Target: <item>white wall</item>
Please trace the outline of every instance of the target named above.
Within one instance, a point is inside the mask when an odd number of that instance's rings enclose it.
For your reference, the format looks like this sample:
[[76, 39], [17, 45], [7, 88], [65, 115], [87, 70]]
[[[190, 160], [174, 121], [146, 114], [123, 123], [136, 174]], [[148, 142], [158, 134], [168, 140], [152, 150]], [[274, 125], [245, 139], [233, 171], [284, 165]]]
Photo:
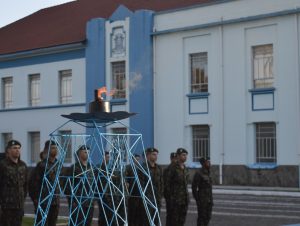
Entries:
[[[50, 138], [49, 134], [55, 130], [64, 123], [68, 121], [66, 118], [61, 117], [61, 114], [69, 114], [73, 112], [85, 112], [85, 106], [79, 106], [59, 107], [59, 71], [62, 70], [72, 69], [72, 100], [71, 104], [80, 104], [85, 103], [85, 59], [80, 59], [68, 60], [56, 62], [30, 65], [4, 69], [0, 69], [0, 79], [4, 77], [11, 76], [13, 77], [13, 104], [12, 109], [17, 109], [12, 111], [0, 111], [0, 133], [13, 133], [13, 138], [19, 140], [22, 144], [22, 157], [28, 164], [30, 161], [29, 138], [27, 133], [32, 132], [40, 132], [41, 150], [45, 141]], [[41, 80], [40, 88], [41, 92], [40, 107], [51, 107], [49, 108], [35, 109], [28, 106], [28, 75], [38, 73], [39, 73]], [[75, 124], [68, 124], [62, 129], [67, 130], [71, 130], [75, 133], [80, 133], [85, 132], [85, 129]], [[2, 148], [5, 144], [1, 144]]]
[[[281, 165], [297, 165], [299, 161], [298, 151], [299, 147], [299, 47], [299, 19], [297, 15], [291, 15], [266, 18], [245, 22], [240, 22], [194, 30], [180, 31], [156, 35], [154, 39], [155, 85], [155, 145], [160, 151], [160, 163], [167, 163], [170, 151], [175, 151], [177, 147], [185, 147], [190, 151], [189, 162], [192, 158], [191, 131], [191, 125], [198, 124], [206, 124], [210, 125], [211, 151], [212, 164], [219, 164], [222, 160], [222, 154], [224, 150], [224, 163], [232, 165], [239, 164], [251, 164], [255, 162], [255, 128], [254, 123], [268, 121], [276, 122], [277, 131], [277, 163]], [[254, 0], [248, 1], [244, 0], [225, 3], [156, 15], [155, 20], [156, 31], [160, 31], [198, 25], [216, 21], [216, 18], [231, 19], [257, 15], [291, 9], [300, 6], [300, 1], [274, 1], [268, 0], [258, 1]], [[255, 45], [267, 44], [272, 43], [274, 47], [274, 71], [275, 77], [274, 110], [262, 111], [253, 111], [250, 89], [252, 88], [251, 47]], [[209, 97], [209, 114], [188, 114], [188, 100], [186, 96], [189, 92], [188, 53], [208, 51]]]

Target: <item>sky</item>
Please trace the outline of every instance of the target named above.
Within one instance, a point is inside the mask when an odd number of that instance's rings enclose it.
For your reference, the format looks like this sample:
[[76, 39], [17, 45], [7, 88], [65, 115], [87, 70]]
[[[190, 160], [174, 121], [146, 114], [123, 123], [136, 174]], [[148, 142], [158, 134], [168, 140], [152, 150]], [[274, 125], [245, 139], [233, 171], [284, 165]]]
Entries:
[[73, 0], [0, 0], [0, 28], [29, 15], [41, 9], [61, 4], [68, 2], [75, 1]]

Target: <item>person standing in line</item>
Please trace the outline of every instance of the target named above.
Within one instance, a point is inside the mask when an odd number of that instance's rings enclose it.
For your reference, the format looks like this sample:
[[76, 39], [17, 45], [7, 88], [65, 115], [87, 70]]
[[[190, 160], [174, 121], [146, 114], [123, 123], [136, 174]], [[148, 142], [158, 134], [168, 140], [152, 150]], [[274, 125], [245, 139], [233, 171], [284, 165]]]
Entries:
[[[38, 210], [38, 204], [40, 196], [43, 199], [49, 195], [49, 186], [43, 186], [43, 190], [41, 191], [42, 186], [44, 177], [44, 174], [46, 167], [48, 172], [47, 179], [49, 183], [54, 184], [55, 182], [57, 170], [57, 160], [56, 158], [58, 153], [57, 148], [57, 144], [51, 140], [46, 140], [43, 151], [44, 153], [48, 152], [48, 156], [38, 163], [36, 167], [33, 170], [32, 175], [32, 179], [33, 183], [29, 188], [29, 194], [33, 202], [35, 210], [37, 210], [36, 215], [36, 222], [38, 223], [42, 221], [41, 211], [42, 210]], [[50, 207], [48, 211], [46, 222], [44, 226], [56, 226], [59, 210], [60, 200], [58, 195], [54, 195], [51, 202]], [[44, 202], [46, 203], [41, 204], [41, 209], [45, 211], [48, 203]], [[59, 194], [59, 189], [57, 185], [55, 188], [54, 194]], [[51, 172], [48, 171], [51, 169]]]
[[[159, 151], [155, 148], [148, 148], [144, 151], [146, 152], [146, 156], [147, 166], [145, 161], [144, 166], [145, 169], [148, 166], [150, 174], [153, 187], [154, 195], [151, 189], [151, 185], [150, 187], [149, 185], [145, 192], [148, 198], [149, 198], [153, 203], [155, 198], [158, 209], [159, 214], [160, 213], [161, 203], [161, 199], [163, 195], [163, 174], [161, 166], [160, 166], [155, 162], [157, 162], [158, 154]], [[158, 214], [154, 219], [154, 225], [159, 225], [160, 217]], [[145, 221], [143, 225], [149, 225], [149, 220], [145, 213], [144, 218], [145, 218], [144, 222]], [[150, 212], [151, 216], [155, 215], [152, 213], [153, 209], [152, 205], [147, 207], [150, 207]], [[145, 177], [146, 180], [142, 182], [144, 186], [145, 185], [146, 185], [149, 179]]]
[[21, 143], [16, 140], [11, 140], [7, 143], [6, 150], [6, 158], [0, 162], [0, 201], [2, 209], [2, 217], [0, 220], [2, 226], [21, 226], [24, 213], [24, 206], [25, 198], [27, 194], [27, 167], [25, 163], [20, 158]]
[[94, 195], [89, 193], [93, 190], [91, 188], [93, 181], [93, 174], [91, 165], [88, 162], [88, 151], [91, 149], [85, 145], [81, 145], [78, 149], [76, 153], [78, 160], [75, 164], [71, 165], [68, 171], [67, 176], [71, 177], [70, 183], [72, 183], [68, 187], [69, 191], [68, 191], [70, 200], [69, 204], [70, 210], [70, 223], [69, 225], [91, 226], [93, 217], [94, 207], [93, 199], [92, 196]]
[[200, 161], [202, 168], [198, 171], [195, 174], [192, 183], [192, 192], [197, 204], [198, 216], [197, 222], [197, 226], [208, 226], [211, 218], [212, 212], [213, 201], [212, 190], [212, 179], [210, 175], [210, 161], [209, 159], [201, 158]]
[[[144, 208], [143, 203], [141, 199], [141, 195], [137, 181], [139, 179], [135, 177], [135, 174], [132, 165], [127, 165], [125, 170], [126, 180], [129, 195], [128, 198], [128, 226], [139, 226], [143, 224], [143, 222], [140, 215], [140, 210]], [[140, 156], [141, 155], [135, 154], [133, 158], [133, 165], [134, 163], [136, 169], [136, 173], [138, 173], [138, 168], [140, 168], [139, 165]]]
[[188, 180], [189, 176], [188, 171], [185, 165], [187, 159], [188, 151], [183, 148], [178, 148], [176, 152], [177, 158], [177, 163], [176, 163], [170, 167], [168, 176], [165, 182], [165, 193], [169, 195], [169, 206], [170, 224], [168, 225], [175, 226], [184, 226], [185, 221], [187, 213], [189, 200], [188, 187]]
[[[169, 223], [171, 222], [170, 217], [171, 217], [170, 210], [170, 197], [171, 195], [166, 188], [166, 186], [164, 186], [164, 195], [166, 203], [166, 226], [173, 226]], [[171, 167], [173, 167], [177, 162], [177, 156], [175, 152], [172, 152], [170, 155], [170, 164], [164, 169], [163, 174], [163, 180], [166, 181], [168, 180], [169, 176], [169, 172]]]

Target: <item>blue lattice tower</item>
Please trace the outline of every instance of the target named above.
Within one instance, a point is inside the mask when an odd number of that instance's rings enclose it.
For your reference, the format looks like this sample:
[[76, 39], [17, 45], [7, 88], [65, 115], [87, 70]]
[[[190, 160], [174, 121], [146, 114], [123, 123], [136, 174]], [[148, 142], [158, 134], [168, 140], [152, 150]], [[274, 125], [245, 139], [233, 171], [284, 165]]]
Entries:
[[[53, 197], [57, 196], [67, 198], [69, 206], [69, 220], [68, 225], [84, 225], [92, 212], [94, 202], [99, 203], [99, 211], [101, 211], [102, 219], [108, 225], [128, 225], [128, 217], [127, 198], [132, 195], [131, 189], [129, 189], [127, 181], [130, 180], [138, 187], [139, 193], [139, 197], [144, 207], [144, 212], [151, 226], [161, 225], [159, 214], [147, 161], [142, 163], [135, 161], [135, 153], [145, 157], [142, 135], [125, 125], [119, 120], [131, 116], [130, 114], [125, 112], [107, 113], [103, 112], [98, 114], [81, 113], [75, 113], [63, 117], [71, 119], [55, 130], [50, 136], [50, 140], [56, 142], [58, 151], [57, 161], [52, 165], [47, 162], [42, 184], [43, 193], [41, 191], [36, 215], [41, 217], [35, 219], [35, 226], [45, 226], [46, 220]], [[84, 134], [61, 134], [59, 131], [69, 123], [75, 123], [87, 129], [88, 133]], [[74, 155], [77, 165], [80, 169], [80, 173], [70, 175], [63, 172], [63, 164], [70, 158], [70, 154]], [[105, 133], [106, 128], [115, 123], [118, 123], [127, 128], [128, 133], [124, 134]], [[77, 151], [78, 147], [83, 145], [89, 147], [87, 166], [80, 163]], [[129, 166], [134, 174], [130, 179], [126, 174], [126, 170]], [[104, 157], [106, 152], [109, 152], [110, 159], [107, 163]]]

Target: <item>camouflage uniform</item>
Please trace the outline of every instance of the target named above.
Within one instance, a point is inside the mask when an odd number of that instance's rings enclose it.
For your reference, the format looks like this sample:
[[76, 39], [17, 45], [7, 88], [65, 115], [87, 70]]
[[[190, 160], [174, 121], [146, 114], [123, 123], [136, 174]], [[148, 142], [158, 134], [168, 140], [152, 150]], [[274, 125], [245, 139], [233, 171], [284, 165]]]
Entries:
[[[124, 212], [123, 203], [118, 209], [118, 215], [121, 217], [117, 217], [117, 215], [114, 211], [114, 208], [116, 208], [116, 204], [119, 204], [121, 200], [121, 196], [119, 191], [107, 181], [106, 177], [107, 169], [108, 171], [108, 176], [110, 173], [110, 169], [108, 165], [107, 164], [107, 168], [104, 163], [103, 163], [100, 168], [103, 175], [101, 175], [97, 177], [98, 181], [98, 186], [100, 194], [96, 194], [99, 198], [98, 202], [99, 210], [98, 225], [101, 226], [106, 226], [108, 225], [113, 226], [118, 225], [122, 225], [122, 221], [120, 218], [124, 219]], [[117, 185], [121, 186], [120, 174], [117, 175], [117, 171], [115, 171], [111, 178], [114, 185], [119, 186]], [[122, 190], [121, 188], [118, 189]], [[102, 206], [103, 203], [103, 208]]]
[[164, 193], [167, 195], [169, 202], [170, 226], [184, 226], [186, 216], [188, 207], [189, 200], [188, 189], [187, 187], [188, 183], [188, 178], [189, 176], [188, 171], [184, 165], [184, 169], [177, 163], [170, 166], [168, 176], [166, 179]]
[[197, 226], [208, 226], [209, 222], [211, 218], [213, 202], [212, 191], [212, 181], [209, 170], [204, 167], [202, 167], [194, 176], [192, 184], [192, 192], [197, 204], [198, 214]]
[[[149, 185], [145, 192], [146, 195], [153, 203], [155, 198], [158, 209], [158, 210], [160, 213], [161, 201], [163, 194], [163, 177], [162, 168], [158, 165], [156, 164], [153, 166], [152, 167], [148, 161], [148, 166], [150, 174], [154, 192], [154, 196], [156, 197], [153, 197], [153, 193], [151, 188]], [[145, 218], [143, 226], [149, 225], [149, 221], [148, 218], [145, 212], [144, 218]], [[159, 225], [159, 221], [158, 217], [160, 216], [157, 216], [154, 220], [155, 225]], [[148, 178], [144, 177], [146, 180], [141, 182], [144, 185], [146, 185], [147, 181]], [[153, 207], [147, 206], [150, 207], [150, 213], [153, 217], [153, 213], [151, 213], [152, 208]], [[143, 165], [146, 170], [147, 166], [145, 162]]]
[[1, 226], [21, 226], [22, 222], [22, 218], [24, 214], [24, 203], [27, 192], [27, 167], [25, 163], [20, 160], [16, 163], [12, 161], [8, 157], [0, 162], [0, 201], [2, 209], [2, 213]]
[[137, 182], [137, 178], [135, 177], [134, 172], [131, 165], [127, 165], [125, 173], [126, 177], [126, 180], [128, 184], [128, 190], [129, 194], [128, 201], [128, 226], [139, 226], [143, 225], [143, 219], [141, 216], [140, 212], [144, 207], [143, 200], [142, 202], [141, 195], [140, 190], [139, 190]]
[[[166, 226], [173, 226], [169, 223], [171, 222], [171, 217], [172, 217], [170, 213], [170, 206], [171, 208], [170, 201], [170, 197], [171, 195], [168, 190], [167, 186], [164, 186], [164, 196], [166, 203]], [[172, 166], [173, 168], [176, 163], [170, 163], [167, 168], [164, 169], [163, 174], [163, 178], [164, 182], [168, 181], [168, 178], [170, 178], [170, 169]]]
[[[43, 199], [49, 195], [49, 191], [44, 184], [43, 188], [43, 191], [41, 191], [42, 184], [43, 182], [44, 174], [46, 166], [47, 166], [47, 172], [50, 168], [52, 173], [48, 174], [48, 179], [50, 183], [54, 183], [55, 181], [57, 170], [57, 164], [54, 168], [54, 163], [55, 165], [57, 160], [54, 162], [47, 161], [46, 159], [37, 164], [37, 165], [33, 170], [30, 181], [31, 185], [29, 187], [29, 194], [32, 200], [34, 200], [34, 206], [36, 211], [38, 207], [38, 201], [40, 197], [40, 192]], [[60, 202], [59, 195], [53, 195], [48, 214], [47, 215], [47, 220], [45, 224], [45, 226], [55, 226], [56, 224], [59, 210], [59, 206]], [[40, 214], [40, 211], [37, 211], [36, 222], [40, 222], [42, 217]], [[46, 202], [40, 206], [44, 211], [46, 210], [47, 204]], [[59, 190], [58, 185], [55, 189], [54, 194], [59, 194]]]
[[[92, 222], [93, 215], [94, 209], [93, 194], [89, 193], [94, 189], [91, 188], [93, 180], [93, 174], [91, 165], [89, 163], [86, 167], [78, 162], [69, 167], [67, 174], [67, 177], [70, 177], [70, 183], [66, 187], [66, 193], [68, 196], [69, 205], [70, 209], [70, 226], [76, 225], [85, 226], [90, 226]], [[84, 220], [86, 217], [86, 221]]]

